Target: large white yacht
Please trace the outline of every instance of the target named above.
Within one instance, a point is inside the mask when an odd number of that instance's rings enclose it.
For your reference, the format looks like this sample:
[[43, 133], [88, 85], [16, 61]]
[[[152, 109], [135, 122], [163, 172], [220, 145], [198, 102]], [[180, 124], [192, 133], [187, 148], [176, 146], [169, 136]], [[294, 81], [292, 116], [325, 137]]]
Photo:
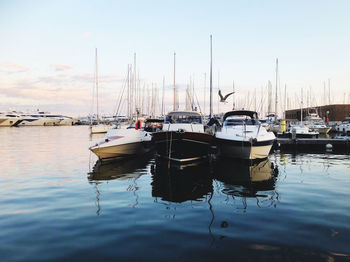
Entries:
[[152, 134], [158, 156], [177, 162], [183, 162], [194, 161], [205, 157], [209, 154], [210, 147], [213, 141], [213, 136], [204, 132], [204, 126], [201, 114], [194, 111], [172, 111], [167, 114], [161, 131]]
[[23, 113], [20, 115], [22, 119], [22, 121], [16, 126], [56, 126], [60, 124], [61, 119], [57, 117], [50, 115], [50, 113], [41, 111], [39, 111], [35, 113]]
[[5, 127], [16, 126], [20, 121], [21, 123], [22, 118], [15, 112], [3, 112], [1, 113], [0, 114], [0, 127]]
[[220, 130], [216, 132], [215, 139], [218, 149], [218, 155], [226, 157], [242, 159], [262, 159], [268, 156], [276, 136], [271, 131], [267, 131], [261, 124], [258, 119], [257, 113], [253, 111], [243, 110], [237, 110], [235, 111], [230, 111], [225, 114], [223, 118], [223, 126]]

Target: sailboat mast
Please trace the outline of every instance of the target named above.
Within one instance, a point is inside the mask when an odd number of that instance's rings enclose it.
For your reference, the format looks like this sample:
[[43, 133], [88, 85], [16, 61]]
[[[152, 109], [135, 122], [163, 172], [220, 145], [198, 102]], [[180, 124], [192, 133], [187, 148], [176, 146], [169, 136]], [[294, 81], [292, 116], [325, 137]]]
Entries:
[[234, 79], [233, 82], [233, 96], [232, 94], [233, 101], [232, 106], [232, 110], [235, 110], [235, 92]]
[[98, 90], [98, 67], [97, 60], [98, 62], [97, 57], [97, 48], [95, 48], [95, 78], [96, 94], [96, 104], [97, 102], [96, 106], [97, 112], [96, 110], [97, 114], [97, 122], [99, 125], [99, 107]]
[[206, 73], [204, 73], [204, 115], [206, 115]]
[[161, 112], [161, 116], [164, 116], [164, 99], [165, 85], [165, 76], [163, 76], [163, 81], [162, 96], [162, 105]]
[[278, 97], [278, 58], [276, 58], [276, 89], [275, 93], [276, 91], [275, 96], [275, 122], [277, 119], [277, 111], [278, 99], [277, 101]]
[[212, 112], [213, 114], [212, 109], [212, 35], [210, 35], [210, 113], [209, 117], [212, 118]]
[[328, 79], [328, 92], [329, 106], [331, 104], [331, 100], [330, 89], [330, 79]]
[[301, 126], [303, 122], [303, 89], [301, 89]]
[[134, 114], [134, 109], [137, 114], [137, 108], [136, 110], [137, 105], [136, 94], [137, 94], [136, 89], [137, 89], [136, 76], [136, 53], [134, 53], [134, 64], [133, 81], [133, 107], [132, 109]]
[[174, 51], [174, 67], [173, 78], [174, 76], [173, 83], [173, 90], [174, 96], [173, 105], [173, 109], [175, 112], [177, 108], [176, 107], [176, 83], [175, 81], [176, 77], [175, 79], [176, 75], [176, 54]]

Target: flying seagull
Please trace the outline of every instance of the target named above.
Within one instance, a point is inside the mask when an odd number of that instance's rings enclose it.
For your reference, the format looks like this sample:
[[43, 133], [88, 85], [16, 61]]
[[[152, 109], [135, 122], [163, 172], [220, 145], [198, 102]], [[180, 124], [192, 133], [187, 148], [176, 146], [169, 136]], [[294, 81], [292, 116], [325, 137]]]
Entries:
[[221, 90], [220, 89], [218, 93], [220, 97], [220, 102], [226, 102], [226, 100], [230, 95], [234, 93], [235, 92], [232, 92], [223, 97], [222, 92], [221, 94]]

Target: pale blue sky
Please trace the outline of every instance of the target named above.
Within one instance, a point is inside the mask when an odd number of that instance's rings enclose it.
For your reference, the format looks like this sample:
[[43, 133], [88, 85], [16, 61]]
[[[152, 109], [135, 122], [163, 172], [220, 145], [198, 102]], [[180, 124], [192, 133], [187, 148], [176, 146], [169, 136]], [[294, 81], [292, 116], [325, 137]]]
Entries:
[[[343, 103], [344, 93], [348, 98], [350, 91], [350, 15], [350, 1], [153, 1], [10, 1], [0, 0], [0, 111], [10, 107], [24, 108], [39, 107], [46, 110], [77, 114], [88, 113], [92, 86], [91, 76], [94, 68], [94, 47], [99, 49], [99, 73], [101, 77], [101, 98], [104, 102], [102, 110], [106, 113], [113, 111], [116, 95], [121, 88], [121, 81], [124, 77], [127, 65], [133, 61], [133, 53], [137, 52], [137, 67], [143, 80], [150, 85], [156, 82], [159, 88], [164, 74], [168, 85], [172, 83], [173, 51], [177, 52], [177, 83], [183, 87], [193, 75], [198, 97], [203, 97], [204, 73], [209, 73], [209, 35], [213, 34], [214, 88], [218, 86], [218, 72], [220, 72], [220, 86], [224, 93], [230, 91], [233, 79], [236, 84], [237, 94], [236, 99], [243, 100], [247, 93], [266, 86], [268, 79], [274, 83], [275, 59], [279, 57], [280, 84], [287, 86], [290, 99], [295, 99], [301, 88], [309, 89], [311, 85], [313, 97], [323, 92], [323, 82], [331, 78], [332, 102]], [[167, 96], [171, 102], [169, 89]]]

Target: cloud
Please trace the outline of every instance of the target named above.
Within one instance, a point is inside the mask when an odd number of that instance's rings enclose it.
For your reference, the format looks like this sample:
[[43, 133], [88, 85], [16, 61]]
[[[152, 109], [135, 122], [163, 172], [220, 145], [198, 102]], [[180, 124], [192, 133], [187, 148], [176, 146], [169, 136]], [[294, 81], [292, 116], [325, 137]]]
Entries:
[[70, 70], [74, 68], [73, 67], [69, 65], [63, 64], [51, 64], [51, 66], [54, 70], [55, 71], [57, 72]]
[[11, 63], [1, 63], [0, 66], [0, 72], [7, 74], [13, 74], [27, 72], [29, 71], [29, 68], [19, 64]]
[[90, 32], [84, 32], [81, 36], [82, 38], [87, 39], [91, 37], [92, 33]]

